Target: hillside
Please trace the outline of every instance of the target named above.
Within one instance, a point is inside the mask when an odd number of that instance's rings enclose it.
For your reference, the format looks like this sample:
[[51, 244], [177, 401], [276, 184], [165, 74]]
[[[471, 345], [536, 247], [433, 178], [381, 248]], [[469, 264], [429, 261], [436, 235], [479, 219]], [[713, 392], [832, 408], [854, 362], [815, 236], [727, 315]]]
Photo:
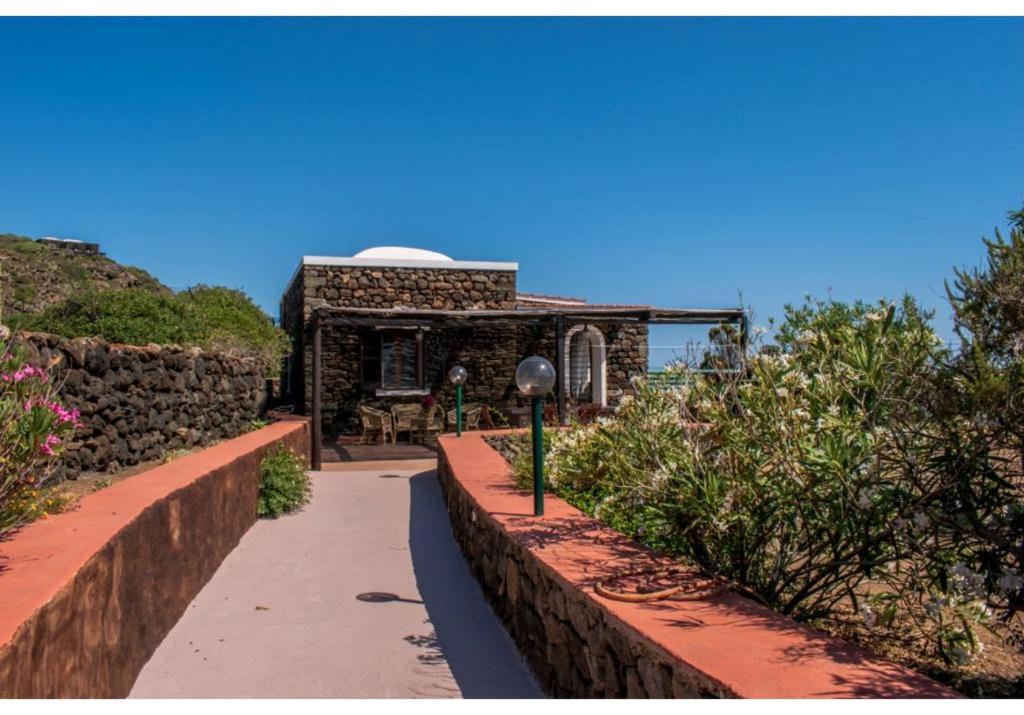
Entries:
[[144, 270], [131, 266], [124, 266], [104, 256], [75, 254], [40, 244], [31, 239], [11, 234], [0, 234], [0, 292], [2, 296], [2, 314], [3, 318], [22, 313], [38, 313], [74, 294], [87, 290], [138, 288], [169, 295], [171, 291]]

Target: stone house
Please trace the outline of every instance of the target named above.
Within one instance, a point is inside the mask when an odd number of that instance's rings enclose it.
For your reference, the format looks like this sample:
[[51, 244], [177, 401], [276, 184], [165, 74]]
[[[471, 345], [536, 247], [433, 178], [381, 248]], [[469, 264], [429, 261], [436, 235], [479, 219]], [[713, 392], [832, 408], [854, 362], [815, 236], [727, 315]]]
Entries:
[[[373, 248], [349, 257], [304, 256], [282, 296], [279, 320], [295, 346], [283, 372], [282, 392], [302, 413], [311, 414], [318, 405], [324, 434], [352, 433], [358, 430], [357, 405], [364, 404], [386, 409], [397, 402], [422, 402], [429, 394], [447, 410], [454, 405], [454, 389], [446, 377], [451, 367], [460, 363], [470, 374], [464, 389], [465, 401], [484, 404], [504, 416], [524, 404], [513, 381], [516, 367], [525, 356], [541, 355], [551, 360], [560, 374], [554, 399], [564, 420], [576, 404], [613, 406], [629, 388], [630, 379], [647, 373], [648, 324], [652, 322], [738, 322], [738, 311], [673, 311], [633, 305], [595, 305], [580, 299], [522, 293], [517, 290], [518, 263], [461, 261], [434, 252], [405, 248]], [[320, 344], [321, 389], [319, 406], [314, 399], [314, 366], [317, 339]]]

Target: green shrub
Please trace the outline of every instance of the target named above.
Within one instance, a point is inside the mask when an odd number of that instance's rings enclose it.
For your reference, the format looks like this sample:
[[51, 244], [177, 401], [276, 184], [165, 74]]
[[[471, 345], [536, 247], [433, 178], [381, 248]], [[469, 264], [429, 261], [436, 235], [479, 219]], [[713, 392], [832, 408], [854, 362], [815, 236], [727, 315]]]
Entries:
[[276, 517], [295, 510], [308, 503], [311, 493], [310, 479], [302, 459], [280, 444], [261, 463], [261, 475], [258, 511], [259, 517]]
[[[511, 434], [503, 438], [505, 455], [510, 464], [517, 487], [526, 490], [533, 490], [533, 466], [532, 435], [530, 431]], [[545, 455], [549, 452], [553, 443], [555, 430], [551, 429], [543, 429], [542, 436]], [[546, 472], [545, 475], [545, 488], [550, 488], [550, 481]]]
[[32, 284], [17, 284], [13, 286], [12, 297], [14, 301], [24, 303], [34, 300], [38, 294], [38, 289], [36, 285]]
[[268, 374], [275, 374], [279, 368], [281, 359], [290, 349], [288, 338], [243, 291], [223, 287], [199, 285], [185, 291], [178, 296], [193, 307], [198, 320], [200, 333], [199, 344], [225, 353], [254, 357], [264, 365]]
[[[1019, 470], [975, 434], [978, 428], [961, 415], [939, 418], [936, 380], [947, 357], [917, 306], [907, 298], [901, 305], [813, 303], [790, 309], [779, 331], [780, 353], [746, 356], [744, 375], [705, 374], [680, 368], [681, 386], [662, 390], [639, 380], [611, 419], [557, 435], [549, 454], [549, 475], [555, 491], [621, 530], [747, 587], [779, 611], [804, 620], [831, 618], [850, 605], [874, 628], [900, 623], [919, 632], [947, 662], [965, 662], [980, 650], [975, 628], [990, 621], [990, 609], [1006, 609], [1020, 585], [1018, 549], [1021, 491]], [[998, 535], [986, 545], [981, 532]]]
[[83, 291], [49, 307], [40, 314], [17, 316], [9, 320], [13, 328], [52, 333], [68, 337], [100, 337], [112, 342], [141, 345], [150, 343], [192, 345], [257, 360], [267, 375], [275, 375], [279, 371], [281, 358], [289, 348], [287, 339], [266, 314], [241, 291], [221, 287], [197, 286], [175, 295], [165, 294], [142, 288]]
[[255, 418], [249, 422], [244, 429], [245, 433], [257, 431], [269, 425], [271, 423], [267, 420], [262, 418]]
[[35, 241], [30, 238], [10, 233], [4, 233], [0, 235], [0, 244], [12, 253], [19, 254], [25, 256], [32, 256], [36, 257], [44, 255], [47, 250], [46, 246]]
[[200, 322], [195, 312], [188, 303], [172, 295], [166, 295], [140, 289], [119, 289], [121, 290], [83, 291], [49, 307], [39, 315], [19, 316], [11, 320], [12, 326], [19, 329], [53, 333], [67, 337], [100, 337], [111, 342], [140, 345], [151, 343], [168, 344], [194, 344], [201, 336]]

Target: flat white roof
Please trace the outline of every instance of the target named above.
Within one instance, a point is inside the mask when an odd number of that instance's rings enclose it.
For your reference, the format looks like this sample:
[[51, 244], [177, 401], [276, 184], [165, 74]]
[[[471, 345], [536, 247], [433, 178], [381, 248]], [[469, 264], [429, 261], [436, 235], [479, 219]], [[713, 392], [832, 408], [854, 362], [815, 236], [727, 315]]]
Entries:
[[303, 256], [301, 265], [365, 267], [414, 268], [468, 270], [518, 271], [518, 262], [498, 262], [400, 258], [382, 258], [374, 256], [337, 257], [323, 256]]

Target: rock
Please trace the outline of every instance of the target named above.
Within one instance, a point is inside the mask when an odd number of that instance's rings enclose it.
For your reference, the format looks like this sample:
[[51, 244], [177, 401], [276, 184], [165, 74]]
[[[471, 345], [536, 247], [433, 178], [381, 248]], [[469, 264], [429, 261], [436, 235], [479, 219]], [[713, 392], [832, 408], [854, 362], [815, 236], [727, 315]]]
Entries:
[[69, 477], [81, 470], [110, 471], [157, 457], [169, 450], [186, 444], [192, 446], [238, 435], [250, 421], [260, 415], [263, 407], [263, 376], [253, 361], [204, 352], [196, 348], [112, 345], [97, 339], [66, 339], [44, 334], [18, 334], [15, 339], [35, 365], [43, 365], [52, 357], [58, 360], [52, 371], [63, 403], [79, 409], [84, 423], [64, 453], [63, 464]]

